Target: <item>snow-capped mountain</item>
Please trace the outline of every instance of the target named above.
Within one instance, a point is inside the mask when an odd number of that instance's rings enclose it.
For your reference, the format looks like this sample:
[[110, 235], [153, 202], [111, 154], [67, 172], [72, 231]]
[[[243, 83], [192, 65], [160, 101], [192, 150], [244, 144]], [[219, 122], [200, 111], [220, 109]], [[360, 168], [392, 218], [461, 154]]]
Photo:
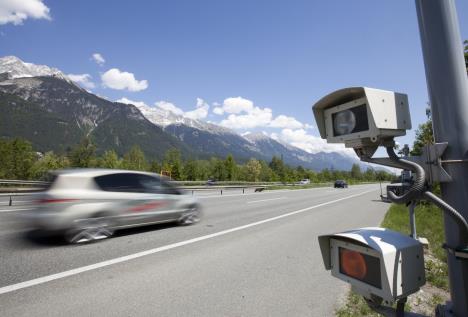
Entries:
[[132, 104], [139, 109], [142, 113], [150, 122], [163, 128], [164, 129], [172, 125], [183, 125], [192, 128], [216, 134], [236, 134], [235, 132], [229, 129], [214, 124], [180, 115], [175, 114], [174, 112], [157, 107], [151, 107], [141, 102], [127, 102], [123, 99], [119, 100], [119, 102], [123, 102], [125, 103]]
[[161, 158], [167, 149], [173, 147], [179, 148], [186, 157], [198, 158], [223, 157], [232, 154], [238, 162], [244, 162], [252, 157], [270, 162], [273, 156], [282, 157], [286, 164], [319, 170], [324, 168], [349, 169], [357, 160], [338, 153], [309, 153], [293, 146], [274, 139], [263, 133], [248, 134], [243, 136], [225, 127], [177, 114], [159, 107], [151, 107], [141, 102], [132, 102], [123, 98], [117, 102], [112, 102], [92, 94], [71, 81], [60, 70], [43, 65], [36, 65], [24, 62], [15, 56], [0, 57], [0, 114], [0, 137], [23, 137], [31, 141], [37, 150], [63, 152], [76, 144], [85, 136], [91, 136], [96, 143], [99, 152], [114, 148], [120, 155], [126, 152], [136, 143], [151, 158]]
[[[112, 148], [120, 155], [128, 152], [133, 145], [138, 145], [149, 157], [162, 159], [165, 151], [176, 146], [183, 153], [191, 152], [187, 146], [146, 119], [136, 107], [120, 103], [112, 102], [90, 93], [68, 80], [60, 71], [44, 66], [39, 66], [25, 63], [16, 58], [9, 57], [0, 59], [2, 65], [0, 79], [0, 138], [23, 137], [31, 142], [36, 150], [44, 152], [52, 150], [62, 154], [80, 142], [83, 137], [90, 136], [97, 145], [97, 151], [101, 153]], [[7, 72], [8, 76], [3, 76]]]
[[37, 65], [30, 63], [23, 62], [22, 60], [14, 56], [7, 56], [0, 59], [0, 73], [7, 73], [9, 78], [13, 79], [16, 78], [28, 77], [49, 76], [57, 77], [65, 80], [69, 80], [60, 70], [43, 65]]

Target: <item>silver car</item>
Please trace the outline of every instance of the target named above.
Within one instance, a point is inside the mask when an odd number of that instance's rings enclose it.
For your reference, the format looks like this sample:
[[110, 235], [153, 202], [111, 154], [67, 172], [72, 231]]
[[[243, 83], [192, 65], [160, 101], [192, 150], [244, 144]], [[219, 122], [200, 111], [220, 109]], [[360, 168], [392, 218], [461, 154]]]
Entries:
[[53, 173], [53, 180], [49, 188], [41, 194], [36, 208], [28, 217], [34, 228], [49, 232], [63, 234], [67, 241], [71, 243], [81, 243], [110, 237], [117, 229], [169, 222], [175, 222], [182, 225], [187, 225], [199, 222], [201, 215], [199, 205], [195, 198], [186, 194], [156, 174], [141, 172], [120, 170], [92, 169], [59, 170]]

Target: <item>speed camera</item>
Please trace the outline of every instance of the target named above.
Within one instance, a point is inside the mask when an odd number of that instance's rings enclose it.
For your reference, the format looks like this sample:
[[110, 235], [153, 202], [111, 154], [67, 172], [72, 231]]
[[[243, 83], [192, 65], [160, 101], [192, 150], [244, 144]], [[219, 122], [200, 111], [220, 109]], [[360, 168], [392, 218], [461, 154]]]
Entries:
[[335, 234], [319, 236], [319, 242], [325, 267], [335, 277], [351, 284], [354, 290], [368, 299], [379, 299], [390, 305], [401, 299], [419, 290], [421, 286], [425, 284], [425, 277], [423, 251], [423, 245], [418, 241], [400, 233], [386, 229], [385, 228], [364, 228]]
[[407, 130], [411, 129], [411, 122], [407, 95], [400, 93], [364, 87], [352, 87], [336, 91], [320, 99], [313, 107], [314, 114], [321, 137], [331, 143], [344, 143], [347, 147], [358, 148], [383, 145], [387, 140], [393, 140], [393, 137], [405, 135]]

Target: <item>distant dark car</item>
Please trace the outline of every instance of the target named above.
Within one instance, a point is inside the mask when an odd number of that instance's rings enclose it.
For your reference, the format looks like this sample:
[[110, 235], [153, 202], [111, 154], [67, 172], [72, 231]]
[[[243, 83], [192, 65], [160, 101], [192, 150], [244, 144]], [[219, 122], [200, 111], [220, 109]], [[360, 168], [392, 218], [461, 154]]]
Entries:
[[213, 179], [208, 179], [210, 180], [207, 180], [206, 184], [207, 186], [211, 186], [216, 185], [217, 181]]
[[347, 188], [348, 186], [348, 184], [343, 180], [336, 180], [334, 184], [334, 188]]

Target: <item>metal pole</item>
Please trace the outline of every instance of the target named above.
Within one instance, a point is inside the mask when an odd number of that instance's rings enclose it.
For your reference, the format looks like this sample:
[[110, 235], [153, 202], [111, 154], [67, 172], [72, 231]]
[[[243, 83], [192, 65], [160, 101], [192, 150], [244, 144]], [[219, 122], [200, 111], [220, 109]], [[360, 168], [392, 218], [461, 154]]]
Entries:
[[415, 201], [411, 201], [409, 207], [410, 226], [411, 228], [411, 236], [413, 239], [417, 239], [416, 227], [415, 214], [415, 209], [416, 203]]
[[[432, 114], [435, 142], [447, 141], [449, 145], [442, 159], [458, 160], [468, 158], [468, 83], [463, 54], [462, 42], [459, 31], [457, 14], [454, 0], [416, 0], [416, 5], [427, 83], [432, 110]], [[442, 198], [460, 212], [468, 220], [468, 164], [449, 164], [444, 166], [453, 179], [452, 183], [441, 183]], [[468, 316], [468, 262], [457, 259], [454, 255], [448, 253], [449, 276], [451, 297], [453, 306], [451, 310], [455, 316]], [[457, 225], [448, 215], [444, 215], [446, 244], [454, 247], [467, 245], [468, 237], [462, 235]]]

